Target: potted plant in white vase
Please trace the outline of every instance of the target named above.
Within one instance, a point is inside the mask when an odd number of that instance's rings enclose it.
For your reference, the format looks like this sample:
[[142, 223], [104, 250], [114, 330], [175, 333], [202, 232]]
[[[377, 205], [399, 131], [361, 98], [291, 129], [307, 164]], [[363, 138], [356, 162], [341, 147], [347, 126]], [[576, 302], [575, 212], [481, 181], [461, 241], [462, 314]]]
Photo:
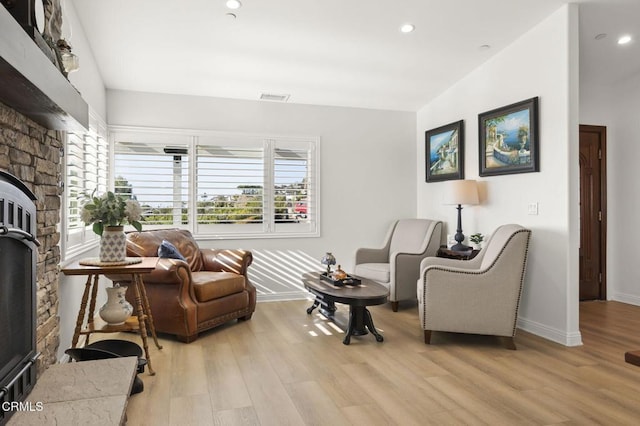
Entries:
[[87, 226], [92, 224], [93, 231], [101, 237], [100, 246], [100, 261], [105, 262], [119, 262], [124, 260], [126, 255], [126, 237], [123, 231], [123, 224], [128, 223], [139, 231], [143, 228], [139, 221], [141, 217], [141, 208], [138, 202], [132, 199], [127, 199], [110, 191], [99, 197], [93, 195], [89, 202], [84, 205], [81, 214], [81, 219]]
[[482, 243], [484, 240], [484, 236], [480, 233], [475, 233], [469, 237], [470, 242], [473, 244], [473, 248], [476, 250], [480, 250], [482, 247]]

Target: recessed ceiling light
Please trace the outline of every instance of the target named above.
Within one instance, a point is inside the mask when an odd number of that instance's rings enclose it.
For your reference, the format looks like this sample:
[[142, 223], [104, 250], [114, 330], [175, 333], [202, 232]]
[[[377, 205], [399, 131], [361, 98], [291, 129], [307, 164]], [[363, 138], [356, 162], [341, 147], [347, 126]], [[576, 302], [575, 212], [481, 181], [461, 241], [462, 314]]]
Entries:
[[225, 14], [225, 15], [231, 19], [235, 19], [237, 18], [236, 14], [230, 12]]
[[488, 50], [492, 47], [490, 45], [486, 44], [479, 46], [479, 49], [482, 50]]
[[607, 37], [607, 34], [605, 33], [600, 33], [595, 36], [595, 40], [601, 40]]
[[232, 9], [239, 9], [242, 5], [242, 3], [238, 0], [227, 0], [226, 3], [227, 8]]
[[632, 40], [631, 36], [627, 35], [623, 35], [625, 36], [621, 36], [618, 40], [618, 44], [622, 45], [630, 43]]
[[414, 31], [415, 30], [415, 26], [413, 24], [407, 23], [405, 24], [404, 24], [400, 27], [400, 31], [403, 33], [409, 33]]

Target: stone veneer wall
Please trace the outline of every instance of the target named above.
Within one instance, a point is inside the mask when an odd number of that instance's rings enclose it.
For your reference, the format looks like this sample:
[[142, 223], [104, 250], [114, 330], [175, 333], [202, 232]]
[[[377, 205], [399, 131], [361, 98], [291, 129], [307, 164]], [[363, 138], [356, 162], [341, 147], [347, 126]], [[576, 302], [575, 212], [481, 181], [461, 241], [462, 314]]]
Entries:
[[56, 355], [59, 343], [58, 291], [59, 280], [58, 266], [60, 262], [60, 235], [58, 227], [61, 213], [62, 171], [60, 152], [63, 142], [63, 133], [46, 129], [18, 112], [0, 103], [0, 169], [9, 172], [22, 180], [37, 197], [37, 238], [41, 244], [38, 251], [37, 264], [37, 351], [41, 353], [38, 363], [38, 372], [41, 373], [47, 366], [56, 362]]

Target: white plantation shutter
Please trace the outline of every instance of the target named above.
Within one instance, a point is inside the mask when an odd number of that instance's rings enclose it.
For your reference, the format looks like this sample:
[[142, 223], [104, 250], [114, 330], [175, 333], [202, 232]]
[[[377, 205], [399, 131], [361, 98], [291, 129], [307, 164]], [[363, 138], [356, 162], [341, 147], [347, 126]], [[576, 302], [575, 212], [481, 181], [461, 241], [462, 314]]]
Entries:
[[[229, 233], [253, 231], [262, 232], [265, 212], [264, 193], [264, 150], [262, 144], [250, 141], [243, 144], [231, 145], [198, 145], [197, 150], [196, 180], [197, 202], [196, 220], [198, 233]], [[237, 231], [238, 225], [242, 226]]]
[[317, 199], [315, 189], [316, 184], [315, 155], [315, 145], [314, 141], [294, 140], [273, 140], [273, 147], [273, 194], [275, 206], [275, 232], [284, 233], [315, 232], [317, 219], [316, 208]]
[[318, 217], [316, 150], [318, 140], [313, 138], [275, 138], [262, 136], [211, 132], [193, 132], [176, 130], [174, 134], [162, 134], [151, 131], [113, 128], [114, 172], [115, 190], [129, 194], [143, 206], [144, 224], [189, 228], [199, 238], [216, 237], [252, 238], [270, 236], [318, 236]]
[[64, 154], [65, 173], [64, 198], [66, 208], [63, 214], [63, 225], [66, 229], [65, 236], [65, 253], [72, 253], [81, 249], [89, 242], [98, 240], [91, 230], [91, 226], [87, 227], [81, 220], [81, 210], [83, 205], [93, 193], [100, 194], [104, 193], [108, 187], [108, 143], [106, 139], [106, 126], [102, 123], [92, 114], [90, 118], [90, 130], [85, 133], [67, 133]]
[[114, 191], [131, 197], [139, 202], [142, 208], [142, 226], [166, 227], [186, 227], [189, 223], [189, 167], [190, 161], [188, 144], [176, 142], [161, 137], [154, 141], [152, 137], [149, 142], [136, 142], [128, 140], [116, 140], [114, 144]]

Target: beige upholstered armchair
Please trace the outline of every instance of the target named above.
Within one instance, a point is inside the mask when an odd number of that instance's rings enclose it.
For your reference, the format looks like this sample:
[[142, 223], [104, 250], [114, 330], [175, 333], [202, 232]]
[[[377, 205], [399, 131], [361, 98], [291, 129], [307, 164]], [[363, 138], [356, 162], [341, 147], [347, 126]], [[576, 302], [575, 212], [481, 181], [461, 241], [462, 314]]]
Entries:
[[439, 258], [428, 258], [422, 261], [417, 288], [419, 315], [424, 334], [425, 343], [430, 344], [431, 331], [442, 331], [502, 336], [508, 349], [516, 349], [514, 340], [518, 310], [524, 279], [531, 231], [518, 225], [503, 225], [496, 230], [487, 242], [485, 248], [472, 260], [458, 260]]
[[438, 221], [423, 219], [403, 219], [394, 223], [386, 236], [384, 246], [378, 249], [372, 248], [361, 248], [357, 250], [354, 275], [373, 280], [389, 288], [390, 293], [389, 297], [394, 313], [398, 310], [399, 300], [416, 300], [416, 290], [415, 283], [418, 277], [420, 261], [428, 256], [435, 256], [441, 241], [442, 223]]

